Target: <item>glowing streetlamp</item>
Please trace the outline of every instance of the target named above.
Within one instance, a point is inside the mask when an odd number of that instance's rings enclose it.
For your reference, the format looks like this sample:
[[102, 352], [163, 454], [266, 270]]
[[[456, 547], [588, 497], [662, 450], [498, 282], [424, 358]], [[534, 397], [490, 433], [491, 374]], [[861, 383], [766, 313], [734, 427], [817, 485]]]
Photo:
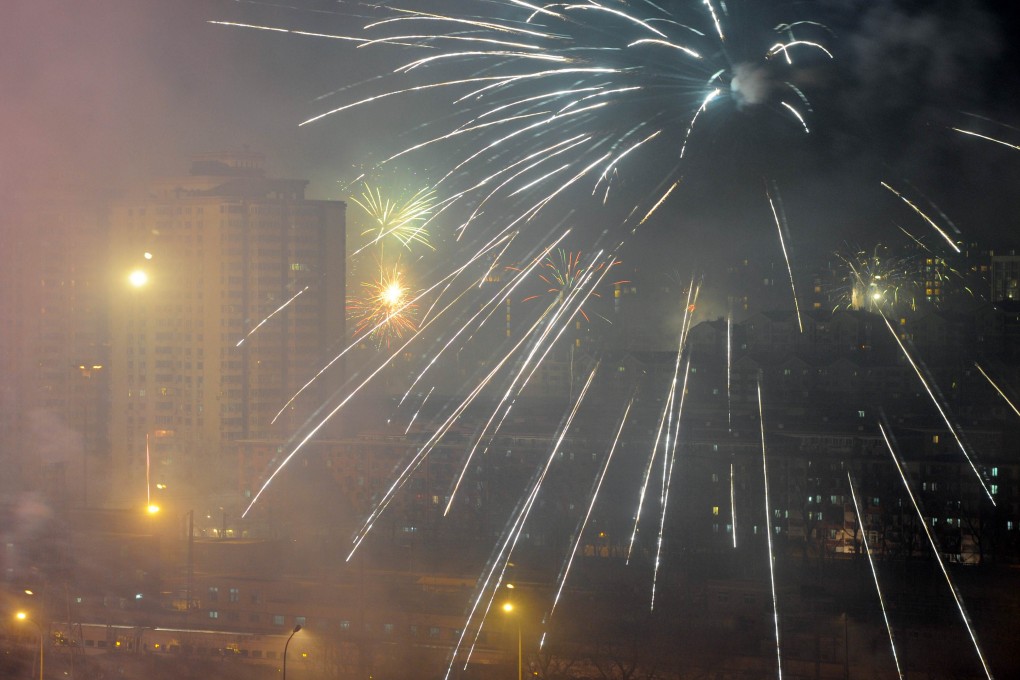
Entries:
[[130, 285], [136, 288], [140, 288], [144, 286], [148, 283], [149, 278], [147, 274], [144, 270], [139, 269], [131, 272], [128, 277], [128, 281]]
[[27, 613], [23, 611], [19, 611], [15, 614], [15, 618], [19, 621], [26, 621], [33, 624], [38, 629], [39, 637], [39, 680], [43, 680], [44, 674], [44, 642], [45, 636], [41, 625], [35, 621], [29, 618]]
[[[522, 680], [522, 642], [520, 616], [519, 614], [515, 616], [517, 625], [518, 658], [517, 669], [518, 671], [517, 676], [518, 680]], [[508, 615], [514, 613], [515, 609], [513, 604], [509, 601], [503, 604], [502, 608]], [[512, 588], [512, 584], [508, 584], [507, 588]]]
[[300, 624], [296, 624], [292, 632], [286, 641], [283, 655], [282, 672], [282, 680], [286, 680], [286, 670], [287, 652], [290, 642], [294, 635], [302, 629], [302, 626]]

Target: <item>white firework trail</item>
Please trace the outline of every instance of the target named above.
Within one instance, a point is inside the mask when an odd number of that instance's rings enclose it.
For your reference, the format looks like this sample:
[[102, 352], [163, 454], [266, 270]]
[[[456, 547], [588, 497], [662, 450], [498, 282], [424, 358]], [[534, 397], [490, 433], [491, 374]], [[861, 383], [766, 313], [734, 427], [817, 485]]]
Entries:
[[425, 396], [422, 401], [405, 428], [404, 435], [407, 435], [422, 409], [436, 387], [434, 385]]
[[[401, 307], [392, 311], [389, 315], [367, 331], [364, 335], [369, 335], [379, 328], [388, 323], [391, 318], [402, 313], [415, 304], [429, 293], [448, 281], [452, 281], [486, 253], [494, 249], [509, 237], [504, 234], [500, 234], [480, 249], [465, 263], [414, 297], [410, 299]], [[274, 424], [292, 403], [326, 371], [361, 342], [360, 338], [351, 343], [335, 356], [294, 393], [275, 415], [269, 424]], [[416, 338], [428, 324], [423, 324], [411, 338]]]
[[657, 455], [659, 444], [666, 421], [670, 415], [680, 368], [682, 354], [686, 338], [686, 331], [688, 327], [688, 316], [692, 297], [695, 293], [692, 279], [692, 284], [688, 290], [686, 310], [678, 342], [677, 359], [675, 363], [674, 372], [667, 395], [666, 401], [657, 431], [656, 437], [652, 446], [640, 489], [638, 504], [634, 519], [634, 524], [628, 546], [626, 565], [630, 562], [639, 524], [648, 485]]
[[265, 480], [259, 490], [253, 497], [241, 515], [244, 518], [276, 477], [313, 437], [368, 384], [411, 344], [432, 322], [457, 303], [461, 297], [467, 293], [467, 289], [462, 294], [450, 302], [444, 310], [425, 325], [421, 327], [398, 348], [381, 362], [377, 367], [327, 414], [302, 438], [298, 442]]
[[761, 431], [761, 439], [765, 505], [766, 528], [773, 611], [773, 617], [775, 632], [777, 667], [777, 678], [782, 680], [782, 662], [779, 615], [775, 578], [775, 561], [772, 537], [771, 510], [769, 495], [768, 473], [767, 466], [765, 435], [765, 429], [762, 400], [761, 387], [760, 381], [757, 389]]
[[858, 526], [861, 532], [866, 554], [872, 574], [890, 644], [892, 654], [898, 676], [902, 680], [904, 675], [900, 665], [893, 629], [887, 613], [886, 607], [869, 543], [867, 539], [867, 531], [863, 523], [863, 518], [854, 487], [852, 476], [848, 472], [847, 476], [856, 513]]
[[952, 130], [963, 134], [972, 136], [989, 141], [1020, 151], [1020, 145], [1013, 144], [999, 139], [981, 134], [976, 132], [953, 127]]
[[[599, 277], [587, 292], [582, 295], [585, 286], [593, 277], [595, 269], [590, 267], [579, 282], [570, 292], [550, 319], [539, 338], [523, 361], [520, 369], [479, 434], [463, 465], [451, 492], [449, 501], [444, 512], [444, 516], [449, 512], [457, 492], [481, 440], [499, 412], [501, 405], [511, 398], [512, 394], [519, 395], [555, 344], [601, 281], [608, 274], [610, 267], [605, 267]], [[554, 328], [560, 328], [550, 343], [547, 338]], [[535, 356], [544, 345], [544, 350], [536, 361]], [[532, 368], [525, 379], [521, 381], [525, 371]], [[571, 305], [575, 306], [569, 315], [564, 314], [570, 309]], [[567, 319], [562, 323], [558, 320], [565, 315]]]
[[401, 399], [401, 404], [420, 381], [428, 371], [468, 328], [489, 308], [493, 311], [500, 308], [503, 303], [511, 296], [514, 291], [527, 277], [570, 232], [569, 228], [536, 256], [528, 266], [524, 268], [508, 282], [457, 330], [443, 345], [439, 350], [433, 353], [429, 361], [412, 382]]
[[960, 449], [989, 500], [996, 506], [995, 499], [977, 468], [971, 456], [960, 437], [923, 374], [920, 368], [908, 351], [884, 313], [878, 309], [887, 327], [915, 372], [954, 438]]
[[731, 515], [732, 537], [732, 544], [734, 549], [736, 549], [738, 544], [737, 533], [737, 519], [735, 497], [735, 473], [734, 464], [730, 463], [729, 469], [730, 475], [730, 495]]
[[974, 364], [981, 374], [1006, 402], [1015, 413], [1020, 417], [1020, 411], [1004, 392], [976, 361]]
[[595, 483], [587, 511], [578, 528], [573, 546], [569, 553], [569, 557], [561, 574], [558, 588], [553, 600], [547, 619], [551, 619], [559, 602], [575, 556], [596, 503], [603, 482], [611, 462], [634, 401], [633, 395], [625, 408], [621, 421], [603, 465], [602, 469]]
[[949, 245], [956, 253], [960, 253], [961, 250], [948, 234], [915, 204], [901, 193], [885, 182], [884, 181], [879, 183], [885, 188], [898, 197], [916, 213], [924, 219]]
[[784, 257], [788, 272], [798, 324], [799, 330], [802, 334], [804, 331], [798, 298], [795, 286], [791, 263], [786, 246], [784, 237], [785, 217], [781, 219], [771, 192], [766, 185], [766, 193], [778, 232], [781, 247]]
[[656, 547], [656, 554], [654, 563], [650, 602], [650, 611], [654, 610], [658, 574], [661, 563], [661, 555], [664, 538], [665, 523], [667, 514], [668, 500], [675, 461], [677, 442], [679, 438], [680, 423], [682, 414], [690, 368], [690, 360], [687, 361], [679, 406], [677, 410], [677, 423], [672, 445], [668, 456], [664, 455], [664, 459], [668, 459], [668, 465], [664, 474], [665, 481], [661, 501], [660, 519]]
[[919, 521], [925, 532], [934, 555], [946, 581], [986, 676], [989, 680], [993, 678], [963, 602], [957, 590], [945, 565], [935, 540], [919, 506], [913, 494], [903, 468], [887, 433], [880, 421], [878, 425], [891, 456], [899, 473], [905, 489], [917, 514]]
[[[505, 539], [499, 548], [486, 576], [481, 579], [478, 595], [475, 599], [452, 653], [446, 676], [448, 678], [459, 654], [467, 633], [476, 617], [480, 604], [487, 592], [491, 592], [490, 605], [497, 588], [489, 588], [497, 571], [502, 574], [505, 570], [542, 485], [553, 462], [556, 458], [565, 437], [590, 387], [599, 368], [597, 363], [579, 394], [570, 413], [566, 419], [552, 448], [543, 468], [537, 475], [531, 489], [508, 530]], [[470, 652], [465, 660], [465, 668], [470, 660]]]
[[727, 320], [726, 371], [727, 409], [727, 416], [728, 432], [732, 432], [732, 397], [731, 393], [732, 365], [732, 310], [727, 316]]
[[[435, 431], [398, 475], [365, 521], [353, 540], [352, 548], [347, 558], [348, 562], [372, 529], [377, 520], [425, 459], [462, 414], [501, 370], [518, 349], [531, 340], [534, 332], [544, 324], [544, 330], [518, 374], [518, 379], [531, 362], [537, 348], [541, 347], [552, 328], [560, 328], [552, 342], [546, 344], [546, 350], [534, 364], [533, 373], [574, 318], [600, 281], [609, 271], [606, 267], [596, 283], [578, 303], [575, 299], [583, 289], [583, 285], [577, 286], [560, 306], [559, 310], [550, 317], [549, 312], [556, 303], [551, 304], [514, 346], [501, 359]], [[444, 511], [444, 516], [449, 512], [460, 484], [468, 468], [475, 450], [474, 448], [462, 466], [460, 474], [450, 494], [450, 500]], [[575, 307], [564, 323], [559, 324], [558, 319], [572, 303]], [[494, 415], [509, 396], [509, 391], [495, 407]], [[523, 383], [518, 392], [524, 388]]]
[[293, 302], [302, 294], [308, 290], [310, 286], [306, 286], [277, 308], [250, 330], [242, 339], [238, 341], [235, 347], [240, 347], [245, 341], [274, 316]]

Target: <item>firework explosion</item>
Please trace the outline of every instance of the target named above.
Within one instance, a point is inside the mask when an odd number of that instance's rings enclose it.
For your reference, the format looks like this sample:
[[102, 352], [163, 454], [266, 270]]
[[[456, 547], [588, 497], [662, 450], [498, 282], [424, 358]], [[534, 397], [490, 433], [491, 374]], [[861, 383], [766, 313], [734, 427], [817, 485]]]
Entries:
[[427, 189], [421, 189], [407, 200], [401, 201], [385, 198], [379, 188], [373, 188], [365, 183], [360, 198], [352, 196], [351, 200], [365, 211], [371, 226], [361, 232], [361, 236], [372, 236], [371, 241], [351, 254], [357, 255], [370, 246], [381, 245], [387, 239], [396, 240], [400, 245], [409, 250], [416, 244], [433, 249], [425, 224], [434, 207], [435, 201], [435, 193]]
[[[558, 249], [556, 255], [546, 257], [543, 261], [537, 275], [548, 287], [544, 293], [532, 295], [524, 298], [521, 302], [526, 302], [543, 298], [555, 302], [562, 302], [569, 291], [578, 285], [585, 273], [590, 269], [592, 273], [596, 273], [604, 268], [619, 265], [619, 261], [604, 262], [598, 262], [593, 265], [584, 264], [582, 253]], [[590, 323], [590, 317], [582, 307], [579, 312], [585, 321]], [[628, 282], [624, 281], [615, 281], [612, 285], [619, 285]], [[597, 293], [593, 293], [592, 297], [597, 298], [601, 296]], [[516, 268], [510, 267], [514, 271], [520, 271]]]
[[[434, 146], [454, 161], [437, 184], [448, 196], [441, 204], [442, 211], [468, 197], [476, 206], [460, 230], [502, 202], [504, 215], [516, 215], [515, 221], [531, 220], [552, 201], [576, 185], [607, 200], [618, 174], [639, 167], [656, 173], [631, 211], [631, 223], [645, 222], [677, 188], [694, 141], [691, 136], [702, 117], [718, 110], [766, 106], [796, 130], [809, 131], [810, 102], [794, 81], [797, 68], [832, 58], [821, 41], [830, 35], [825, 27], [809, 20], [779, 23], [767, 48], [756, 54], [738, 54], [741, 43], [723, 29], [728, 17], [725, 5], [708, 2], [676, 16], [654, 4], [554, 4], [543, 6], [511, 1], [501, 7], [507, 19], [436, 13], [430, 8], [383, 10], [378, 20], [366, 24], [364, 36], [330, 36], [358, 41], [364, 49], [392, 48], [421, 53], [404, 62], [392, 75], [395, 86], [323, 112], [303, 122], [306, 126], [351, 109], [390, 99], [413, 101], [413, 96], [431, 90], [447, 94], [457, 122], [388, 156], [380, 162], [410, 161], [414, 154]], [[671, 159], [657, 152], [672, 148]]]
[[[829, 30], [814, 21], [779, 23], [768, 48], [753, 55], [739, 54], [744, 44], [729, 33], [727, 5], [706, 0], [677, 16], [653, 3], [534, 4], [510, 0], [499, 4], [503, 18], [437, 14], [426, 10], [373, 8], [384, 13], [355, 38], [363, 48], [390, 48], [417, 53], [393, 73], [396, 86], [320, 113], [303, 124], [311, 124], [353, 108], [430, 91], [447, 93], [452, 114], [422, 127], [430, 133], [385, 157], [380, 163], [406, 162], [434, 147], [450, 162], [436, 185], [402, 204], [391, 203], [366, 186], [359, 204], [373, 219], [371, 246], [393, 236], [404, 246], [429, 245], [425, 225], [441, 213], [458, 214], [458, 240], [469, 233], [486, 243], [462, 248], [468, 261], [428, 290], [439, 289], [423, 324], [414, 323], [417, 296], [409, 296], [396, 267], [363, 286], [365, 294], [347, 303], [357, 336], [373, 335], [391, 354], [326, 417], [332, 417], [369, 380], [438, 318], [451, 321], [434, 339], [434, 352], [408, 390], [408, 395], [447, 349], [461, 346], [505, 305], [526, 276], [536, 272], [549, 288], [539, 297], [549, 302], [537, 320], [501, 347], [491, 366], [444, 415], [379, 500], [355, 536], [351, 557], [396, 495], [462, 415], [485, 390], [496, 394], [489, 418], [472, 436], [444, 513], [450, 512], [458, 489], [478, 450], [485, 452], [533, 375], [576, 317], [589, 318], [582, 307], [610, 271], [625, 241], [675, 195], [692, 166], [699, 132], [717, 112], [757, 107], [771, 112], [799, 135], [812, 133], [811, 104], [795, 78], [798, 68], [833, 58], [823, 42]], [[471, 659], [470, 635], [480, 633], [547, 474], [600, 368], [596, 360], [555, 436], [549, 456], [538, 469], [507, 524], [482, 577], [450, 664]], [[663, 403], [657, 435], [643, 477], [630, 547], [634, 545], [645, 499], [658, 461], [662, 461], [651, 604], [654, 598], [690, 359], [681, 379], [681, 360], [697, 299], [692, 279], [673, 377], [666, 395], [640, 395]], [[839, 306], [880, 311], [890, 305], [915, 304], [919, 272], [911, 258], [896, 259], [882, 247], [838, 257], [846, 266]], [[583, 264], [580, 253], [554, 249], [565, 236], [536, 218], [555, 202], [580, 191], [607, 205], [615, 187], [632, 172], [639, 176], [638, 191], [629, 191], [620, 230], [606, 230], [592, 244], [593, 257]], [[776, 642], [776, 666], [781, 676], [780, 614], [772, 552], [764, 408], [759, 385], [766, 528]], [[469, 314], [457, 308], [462, 296], [489, 280], [501, 259], [527, 263]], [[787, 248], [788, 229], [774, 184], [767, 195], [797, 305], [794, 270]], [[905, 195], [885, 182], [881, 183], [959, 252], [950, 235]], [[590, 515], [616, 445], [614, 439], [587, 507]], [[281, 468], [322, 425], [323, 419], [287, 455]], [[511, 245], [527, 247], [527, 253], [503, 259]], [[461, 276], [472, 263], [486, 263], [486, 271]], [[733, 469], [730, 465], [730, 503], [735, 517]], [[558, 585], [561, 593], [570, 565], [569, 558]], [[975, 467], [962, 442], [959, 449]]]
[[870, 251], [858, 250], [850, 254], [836, 253], [837, 260], [842, 264], [842, 278], [832, 290], [836, 308], [873, 311], [880, 308], [897, 309], [901, 304], [916, 310], [919, 299], [923, 299], [924, 290], [922, 261], [916, 256], [897, 256], [892, 254], [886, 246], [879, 244]]
[[414, 332], [417, 328], [415, 320], [417, 305], [410, 301], [411, 295], [398, 264], [388, 271], [380, 266], [377, 279], [362, 283], [362, 294], [347, 299], [347, 317], [356, 323], [353, 332], [355, 338], [369, 337], [380, 346], [388, 349], [392, 343]]

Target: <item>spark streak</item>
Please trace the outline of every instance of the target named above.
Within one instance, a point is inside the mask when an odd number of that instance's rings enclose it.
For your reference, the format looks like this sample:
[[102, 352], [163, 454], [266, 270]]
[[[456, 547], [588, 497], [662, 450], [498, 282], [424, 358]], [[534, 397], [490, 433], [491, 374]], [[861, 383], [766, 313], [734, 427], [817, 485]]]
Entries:
[[879, 183], [898, 197], [916, 213], [924, 219], [949, 245], [956, 253], [962, 252], [957, 245], [944, 230], [940, 227], [925, 213], [915, 204], [898, 191], [884, 181]]
[[271, 313], [248, 332], [242, 339], [238, 341], [235, 347], [240, 347], [246, 340], [275, 315], [289, 305], [302, 294], [309, 289], [309, 286], [305, 286], [302, 290], [297, 293]]
[[1020, 417], [1020, 411], [1003, 391], [985, 371], [976, 361], [975, 366], [979, 371], [1005, 401], [1016, 414]]
[[906, 476], [899, 459], [882, 423], [879, 421], [879, 427], [888, 449], [899, 473], [905, 489], [917, 514], [920, 523], [923, 528], [928, 539], [934, 555], [943, 574], [974, 647], [988, 680], [992, 680], [993, 677], [985, 659], [965, 607], [945, 565], [932, 533], [913, 494]]
[[852, 477], [848, 471], [848, 481], [856, 513], [858, 527], [861, 532], [865, 550], [871, 570], [882, 613], [889, 639], [893, 658], [899, 678], [903, 680], [904, 676], [899, 662], [892, 625], [889, 620], [875, 565], [867, 538], [867, 532], [860, 509], [853, 483]]
[[988, 136], [971, 131], [953, 127], [952, 130], [999, 144], [1020, 151], [1020, 145], [1017, 145], [1010, 143]]
[[593, 490], [587, 511], [577, 530], [576, 539], [570, 552], [568, 560], [563, 570], [560, 580], [560, 584], [553, 601], [548, 617], [551, 618], [559, 601], [579, 545], [595, 505], [598, 495], [614, 454], [634, 401], [633, 395], [625, 408], [622, 419]]
[[915, 362], [893, 327], [883, 313], [879, 310], [887, 327], [915, 372], [943, 419], [947, 427], [953, 435], [955, 440], [970, 466], [974, 474], [987, 496], [994, 506], [996, 502], [960, 437], [923, 374], [920, 368]]
[[776, 644], [777, 670], [778, 680], [782, 680], [782, 663], [779, 620], [775, 578], [775, 562], [772, 538], [771, 513], [766, 455], [765, 428], [762, 401], [761, 386], [760, 381], [757, 389], [761, 431], [762, 457], [764, 486], [766, 527], [770, 576]]
[[780, 243], [788, 271], [798, 324], [800, 332], [803, 333], [804, 331], [792, 269], [783, 234], [783, 230], [785, 225], [785, 219], [781, 222], [780, 217], [771, 193], [766, 185], [766, 192], [771, 210], [773, 215], [779, 236]]

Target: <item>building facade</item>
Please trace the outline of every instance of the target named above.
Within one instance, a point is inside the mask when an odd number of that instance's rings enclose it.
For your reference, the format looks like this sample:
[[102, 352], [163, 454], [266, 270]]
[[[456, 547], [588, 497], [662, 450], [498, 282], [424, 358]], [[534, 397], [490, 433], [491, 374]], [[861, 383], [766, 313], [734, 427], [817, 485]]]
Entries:
[[221, 447], [227, 442], [289, 431], [333, 389], [343, 370], [339, 366], [277, 418], [278, 411], [332, 355], [345, 336], [345, 203], [305, 199], [306, 180], [278, 179], [265, 176], [262, 155], [245, 151], [196, 156], [188, 176], [155, 181], [145, 195], [115, 203], [110, 209], [110, 359], [111, 407], [110, 434], [113, 465], [121, 496], [111, 500], [134, 504], [180, 488], [197, 495], [217, 489]]

